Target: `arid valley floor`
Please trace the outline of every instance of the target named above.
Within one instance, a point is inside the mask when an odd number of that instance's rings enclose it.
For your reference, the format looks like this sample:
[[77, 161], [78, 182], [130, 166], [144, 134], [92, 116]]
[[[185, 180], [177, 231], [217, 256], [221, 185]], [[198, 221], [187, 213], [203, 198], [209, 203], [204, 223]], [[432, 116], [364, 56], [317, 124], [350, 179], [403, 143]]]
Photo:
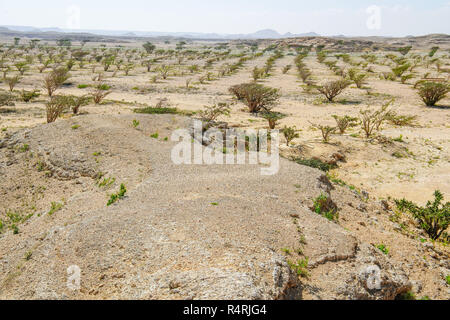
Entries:
[[[228, 42], [117, 38], [80, 43], [43, 39], [32, 44], [26, 37], [14, 45], [14, 39], [2, 34], [0, 44], [1, 96], [11, 98], [0, 106], [0, 298], [51, 299], [370, 299], [420, 298], [449, 300], [450, 292], [449, 233], [434, 241], [421, 229], [410, 212], [399, 209], [394, 200], [403, 198], [424, 207], [438, 189], [447, 203], [450, 197], [450, 96], [428, 107], [417, 93], [425, 81], [448, 85], [450, 66], [450, 35], [403, 38], [338, 39], [318, 37]], [[224, 103], [230, 111], [213, 119], [236, 129], [268, 129], [268, 122], [262, 113], [250, 113], [246, 104], [232, 95], [228, 88], [244, 83], [254, 83], [279, 90], [279, 98], [270, 111], [278, 114], [276, 129], [293, 128], [299, 134], [289, 143], [280, 135], [281, 168], [279, 174], [263, 178], [254, 166], [177, 166], [170, 162], [171, 132], [189, 126], [193, 118], [201, 118], [206, 107]], [[54, 122], [47, 123], [49, 94], [42, 80], [57, 68], [69, 68], [69, 75], [52, 95], [86, 97], [76, 115], [67, 107]], [[383, 120], [367, 138], [360, 122], [364, 111], [374, 112], [387, 105]], [[381, 270], [382, 290], [367, 289], [364, 267], [376, 264]], [[349, 83], [330, 103], [319, 91], [320, 85], [344, 79]], [[66, 286], [67, 268], [73, 264], [81, 268], [81, 289], [72, 291]], [[317, 198], [326, 194], [328, 207], [335, 215], [331, 220], [317, 212]], [[334, 116], [354, 118], [345, 133], [338, 132]], [[124, 184], [127, 195], [110, 206], [107, 202]], [[327, 125], [334, 130], [325, 142], [321, 134]], [[90, 98], [97, 91], [106, 95], [96, 103]], [[36, 94], [26, 103], [22, 97], [31, 92]], [[11, 79], [17, 76], [18, 81], [10, 91]], [[142, 47], [149, 40], [156, 48]], [[431, 55], [432, 47], [440, 47]]]

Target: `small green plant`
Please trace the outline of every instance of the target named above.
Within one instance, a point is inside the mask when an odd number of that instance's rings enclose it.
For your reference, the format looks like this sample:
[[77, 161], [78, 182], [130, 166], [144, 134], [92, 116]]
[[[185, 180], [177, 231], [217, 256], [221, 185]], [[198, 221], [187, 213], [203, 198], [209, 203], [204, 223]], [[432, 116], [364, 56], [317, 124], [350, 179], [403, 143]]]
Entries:
[[330, 135], [334, 133], [335, 133], [336, 129], [337, 129], [336, 127], [332, 127], [328, 125], [320, 125], [314, 124], [310, 122], [310, 123], [312, 126], [312, 127], [320, 130], [322, 135], [322, 139], [324, 143], [328, 143], [330, 139]]
[[115, 178], [108, 177], [110, 178], [105, 178], [101, 181], [98, 183], [98, 187], [108, 187], [115, 183]]
[[22, 90], [20, 94], [21, 99], [25, 102], [27, 103], [40, 96], [40, 94], [39, 90], [35, 90], [29, 91]]
[[89, 87], [89, 85], [85, 84], [79, 84], [77, 87], [80, 89], [84, 89]]
[[291, 269], [299, 276], [303, 278], [307, 278], [309, 277], [308, 268], [308, 262], [309, 264], [308, 258], [304, 258], [306, 259], [301, 259], [296, 262], [288, 261], [288, 264]]
[[135, 128], [137, 128], [139, 126], [140, 122], [139, 121], [134, 119], [132, 122], [132, 126]]
[[401, 135], [398, 137], [393, 139], [393, 141], [398, 142], [404, 142], [403, 137], [403, 135]]
[[405, 292], [401, 294], [396, 297], [396, 300], [416, 300], [415, 294], [411, 291], [406, 291], [408, 292]]
[[158, 133], [153, 133], [155, 134], [150, 135], [151, 138], [158, 139], [159, 135]]
[[295, 125], [294, 127], [289, 127], [285, 126], [282, 130], [282, 132], [286, 140], [286, 146], [290, 146], [289, 145], [293, 139], [298, 138], [299, 138], [299, 134], [296, 131]]
[[75, 130], [79, 128], [81, 126], [77, 124], [70, 127], [74, 130]]
[[386, 245], [382, 244], [376, 246], [377, 248], [378, 249], [383, 253], [386, 255], [390, 254], [389, 253], [389, 249]]
[[20, 152], [25, 152], [29, 151], [30, 148], [28, 144], [23, 144], [19, 149]]
[[411, 126], [415, 125], [415, 122], [417, 118], [417, 116], [407, 115], [398, 115], [396, 112], [392, 111], [388, 111], [385, 116], [386, 120], [394, 125], [399, 126]]
[[211, 205], [216, 206], [220, 205], [216, 202], [212, 202]]
[[111, 89], [111, 86], [110, 86], [106, 84], [101, 84], [96, 87], [101, 90], [106, 91]]
[[120, 185], [120, 189], [119, 192], [115, 194], [112, 194], [111, 193], [110, 198], [107, 203], [107, 206], [109, 206], [113, 204], [119, 200], [124, 198], [125, 195], [127, 191], [125, 185], [123, 183]]
[[63, 206], [64, 205], [58, 202], [51, 202], [51, 207], [49, 211], [48, 210], [48, 215], [52, 215], [56, 212], [62, 209]]
[[450, 275], [447, 275], [446, 277], [446, 281], [447, 285], [450, 285]]
[[331, 221], [337, 220], [338, 216], [336, 207], [331, 200], [327, 194], [321, 193], [321, 195], [314, 199], [313, 202], [313, 206], [312, 208], [314, 212], [325, 217], [326, 218]]
[[32, 255], [32, 251], [27, 251], [24, 256], [24, 258], [26, 261], [30, 260]]

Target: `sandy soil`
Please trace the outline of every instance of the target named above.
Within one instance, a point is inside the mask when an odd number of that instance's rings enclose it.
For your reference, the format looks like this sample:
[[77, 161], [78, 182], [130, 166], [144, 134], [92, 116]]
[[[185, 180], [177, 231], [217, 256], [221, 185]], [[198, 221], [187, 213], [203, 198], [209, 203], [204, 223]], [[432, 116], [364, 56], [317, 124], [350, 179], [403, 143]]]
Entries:
[[[421, 241], [426, 236], [415, 225], [409, 216], [403, 216], [394, 210], [384, 212], [380, 207], [380, 200], [405, 198], [424, 205], [438, 188], [443, 193], [447, 202], [450, 197], [450, 97], [441, 100], [438, 107], [425, 107], [412, 85], [428, 71], [431, 77], [445, 78], [447, 74], [438, 72], [433, 65], [427, 70], [423, 65], [415, 69], [415, 77], [402, 84], [398, 81], [381, 80], [378, 73], [391, 70], [387, 65], [371, 64], [372, 70], [362, 90], [353, 85], [345, 90], [333, 103], [326, 103], [318, 93], [307, 93], [297, 75], [294, 51], [286, 48], [284, 57], [277, 60], [270, 76], [258, 82], [281, 90], [282, 96], [274, 111], [284, 112], [288, 116], [280, 121], [277, 127], [294, 126], [299, 130], [299, 138], [295, 139], [291, 147], [280, 147], [285, 158], [297, 157], [328, 159], [338, 152], [346, 160], [338, 162], [339, 167], [330, 171], [328, 177], [345, 181], [345, 187], [336, 187], [335, 196], [343, 200], [340, 224], [359, 240], [374, 245], [385, 244], [391, 249], [389, 256], [405, 268], [411, 279], [416, 281], [415, 292], [420, 296], [426, 295], [438, 299], [448, 299], [449, 291], [444, 279], [448, 268], [448, 245]], [[153, 106], [161, 99], [166, 98], [171, 106], [183, 111], [196, 112], [216, 102], [233, 101], [227, 89], [233, 85], [251, 81], [253, 67], [263, 67], [270, 53], [262, 56], [248, 60], [240, 70], [230, 76], [220, 76], [219, 72], [223, 66], [237, 62], [239, 57], [230, 57], [214, 62], [210, 69], [202, 69], [206, 62], [202, 59], [185, 60], [180, 65], [175, 58], [164, 59], [154, 64], [150, 73], [135, 60], [137, 66], [127, 75], [112, 66], [108, 72], [103, 72], [104, 82], [111, 86], [111, 94], [99, 105], [82, 106], [79, 117], [66, 112], [57, 122], [75, 126], [86, 116], [125, 116], [127, 120], [141, 118], [133, 110], [144, 105]], [[57, 179], [35, 169], [39, 164], [32, 154], [19, 152], [20, 166], [9, 179], [17, 174], [17, 181], [2, 187], [2, 211], [12, 208], [36, 212], [47, 210], [50, 202], [70, 203], [69, 195], [93, 191], [93, 195], [86, 200], [92, 208], [101, 208], [104, 204], [104, 192], [87, 186], [94, 176], [83, 177], [72, 181]], [[396, 100], [390, 108], [399, 114], [417, 116], [414, 126], [395, 126], [385, 122], [379, 134], [397, 140], [386, 142], [363, 138], [360, 127], [351, 128], [345, 135], [334, 134], [329, 143], [323, 143], [319, 132], [310, 123], [336, 125], [332, 115], [349, 115], [357, 117], [360, 110], [368, 108], [375, 110], [391, 98]], [[0, 140], [26, 128], [37, 128], [46, 123], [45, 104], [48, 98], [42, 87], [42, 78], [49, 70], [40, 75], [36, 63], [25, 73], [15, 91], [41, 89], [41, 96], [33, 102], [27, 103], [17, 101], [14, 106], [0, 106]], [[79, 84], [95, 85], [91, 66], [81, 69], [77, 63], [71, 71], [71, 77], [56, 94], [88, 95], [90, 88], [78, 89]], [[267, 121], [260, 117], [249, 114], [242, 103], [234, 103], [230, 116], [219, 118], [231, 126], [245, 128], [267, 128]], [[339, 78], [323, 64], [318, 63], [314, 52], [303, 61], [311, 70], [316, 84]], [[135, 166], [128, 185], [137, 187], [151, 170], [145, 162], [144, 155], [137, 152], [141, 159], [126, 159], [130, 167]], [[158, 74], [157, 69], [160, 64], [173, 65], [177, 73], [153, 83], [150, 78]], [[310, 282], [319, 281], [320, 275], [330, 271], [327, 266], [318, 265]], [[206, 42], [188, 43], [187, 49], [202, 50], [211, 43]], [[114, 175], [125, 181], [131, 174], [116, 168]], [[202, 84], [198, 79], [207, 72], [212, 72], [213, 79]], [[440, 54], [444, 69], [448, 67], [449, 61], [443, 50]], [[199, 65], [203, 71], [191, 73], [187, 67], [193, 64]], [[415, 49], [409, 54], [425, 54], [429, 48], [424, 47], [419, 50]], [[156, 43], [159, 48], [174, 48], [174, 44]], [[106, 148], [107, 141], [98, 139], [99, 149]], [[281, 70], [289, 63], [293, 67], [285, 75]], [[378, 62], [383, 62], [386, 52], [378, 52]], [[361, 60], [361, 53], [351, 53], [352, 59]], [[140, 44], [126, 43], [128, 49], [138, 48]], [[306, 298], [319, 298], [312, 292], [305, 292]], [[349, 69], [349, 65], [339, 60], [337, 65]], [[349, 185], [355, 192], [354, 198], [349, 196]], [[1, 82], [0, 89], [8, 90], [7, 84]], [[186, 88], [186, 79], [192, 79], [190, 87]], [[239, 48], [232, 46], [233, 53], [241, 52]], [[168, 129], [159, 135], [171, 136]], [[362, 199], [360, 194], [368, 194], [370, 199]], [[111, 151], [105, 158], [114, 157], [115, 152]], [[92, 157], [92, 167], [96, 167], [96, 159]], [[97, 43], [90, 43], [89, 47], [97, 47]], [[96, 71], [103, 69], [97, 63]], [[89, 154], [98, 150], [88, 149]], [[74, 216], [80, 211], [73, 209]]]

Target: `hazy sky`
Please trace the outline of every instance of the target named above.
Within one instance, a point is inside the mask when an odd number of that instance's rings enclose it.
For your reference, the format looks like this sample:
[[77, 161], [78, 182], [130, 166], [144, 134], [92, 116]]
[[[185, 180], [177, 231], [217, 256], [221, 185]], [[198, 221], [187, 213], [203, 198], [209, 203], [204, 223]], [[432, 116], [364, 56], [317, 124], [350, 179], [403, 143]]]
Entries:
[[46, 0], [12, 1], [0, 0], [0, 25], [23, 25], [27, 26], [115, 30], [190, 32], [249, 33], [262, 29], [274, 29], [282, 33], [289, 32], [300, 33], [313, 31], [325, 35], [391, 35], [395, 36], [418, 35], [432, 33], [450, 33], [450, 0], [314, 0], [157, 0], [128, 0], [124, 1], [106, 0]]

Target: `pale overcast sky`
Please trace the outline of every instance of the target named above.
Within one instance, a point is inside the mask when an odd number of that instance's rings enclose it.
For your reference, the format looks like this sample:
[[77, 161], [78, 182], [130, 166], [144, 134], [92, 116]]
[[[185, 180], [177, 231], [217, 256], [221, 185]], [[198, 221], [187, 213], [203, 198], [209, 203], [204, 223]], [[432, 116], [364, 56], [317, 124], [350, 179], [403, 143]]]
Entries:
[[274, 29], [281, 33], [289, 32], [300, 33], [313, 31], [325, 35], [390, 35], [394, 36], [417, 35], [432, 33], [450, 33], [450, 0], [334, 0], [220, 0], [129, 0], [125, 1], [105, 0], [60, 0], [54, 1], [46, 0], [12, 1], [0, 0], [0, 25], [20, 25], [25, 26], [115, 30], [181, 32], [251, 33], [261, 29]]

